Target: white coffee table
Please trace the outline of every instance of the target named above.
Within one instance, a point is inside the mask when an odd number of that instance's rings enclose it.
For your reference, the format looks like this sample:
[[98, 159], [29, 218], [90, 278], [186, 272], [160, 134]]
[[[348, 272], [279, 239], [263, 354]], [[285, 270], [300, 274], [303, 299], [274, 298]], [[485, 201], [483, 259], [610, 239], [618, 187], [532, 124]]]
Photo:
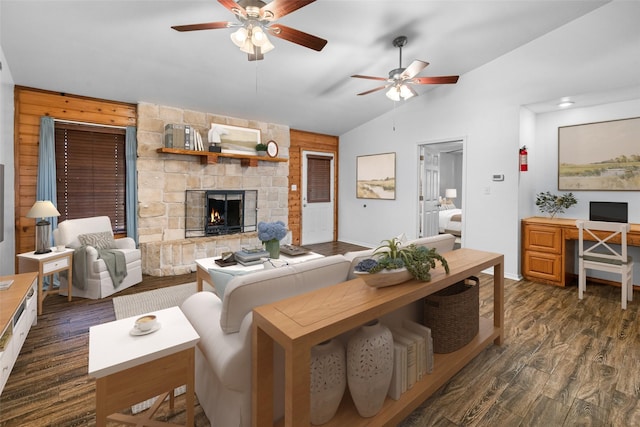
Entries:
[[[199, 259], [195, 260], [197, 265], [197, 288], [198, 292], [203, 291], [203, 281], [208, 283], [213, 287], [214, 285], [208, 270], [211, 268], [233, 271], [259, 271], [264, 269], [263, 263], [245, 266], [239, 263], [231, 266], [222, 267], [214, 262], [222, 257], [218, 257], [214, 257]], [[288, 256], [281, 253], [279, 259], [279, 260], [284, 261], [291, 265], [319, 258], [323, 258], [323, 255], [309, 251], [307, 254], [295, 256]]]
[[[136, 316], [90, 327], [89, 346], [89, 376], [96, 378], [96, 426], [104, 426], [110, 420], [141, 425], [147, 425], [140, 417], [150, 419], [168, 394], [173, 406], [173, 389], [186, 384], [186, 403], [187, 425], [192, 426], [194, 422], [194, 362], [195, 346], [200, 338], [178, 306], [153, 312], [157, 317], [161, 327], [156, 331], [147, 335], [135, 336], [130, 335]], [[131, 416], [115, 412], [148, 399], [162, 394], [151, 409], [137, 416]], [[154, 426], [157, 421], [149, 420]]]

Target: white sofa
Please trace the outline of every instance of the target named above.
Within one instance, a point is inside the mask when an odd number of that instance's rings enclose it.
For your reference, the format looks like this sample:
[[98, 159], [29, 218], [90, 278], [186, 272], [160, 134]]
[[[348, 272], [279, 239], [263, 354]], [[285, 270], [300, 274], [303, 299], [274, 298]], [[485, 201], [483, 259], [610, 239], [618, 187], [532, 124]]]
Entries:
[[[83, 282], [74, 278], [72, 289], [72, 296], [94, 299], [103, 298], [128, 288], [142, 281], [141, 256], [141, 251], [137, 248], [133, 239], [127, 237], [114, 240], [115, 248], [124, 254], [126, 264], [127, 274], [123, 281], [116, 288], [107, 269], [104, 260], [98, 258], [98, 253], [96, 249], [90, 246], [86, 246], [86, 266], [87, 276]], [[113, 237], [110, 219], [106, 216], [94, 217], [68, 220], [60, 222], [57, 229], [53, 232], [55, 244], [75, 249], [82, 246], [78, 237], [83, 234], [88, 234], [102, 232], [108, 232]], [[68, 296], [68, 284], [66, 275], [60, 275], [60, 293]]]
[[[186, 316], [201, 337], [196, 353], [196, 392], [199, 401], [212, 426], [251, 426], [251, 336], [252, 308], [350, 279], [353, 265], [360, 259], [372, 255], [373, 249], [342, 255], [337, 255], [273, 269], [259, 271], [254, 273], [235, 277], [227, 283], [222, 299], [211, 292], [200, 292], [188, 298], [181, 307]], [[277, 420], [283, 416], [283, 391], [282, 350], [276, 345], [276, 355], [274, 362], [274, 416]], [[431, 247], [435, 246], [441, 254], [453, 250], [454, 236], [424, 238], [414, 242]]]

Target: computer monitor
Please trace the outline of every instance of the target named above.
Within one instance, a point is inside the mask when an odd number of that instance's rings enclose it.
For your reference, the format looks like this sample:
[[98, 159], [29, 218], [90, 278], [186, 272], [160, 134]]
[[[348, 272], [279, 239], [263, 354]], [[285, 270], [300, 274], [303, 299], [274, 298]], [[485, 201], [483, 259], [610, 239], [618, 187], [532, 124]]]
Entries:
[[625, 223], [628, 223], [628, 202], [606, 202], [590, 201], [589, 218], [592, 221], [601, 221]]

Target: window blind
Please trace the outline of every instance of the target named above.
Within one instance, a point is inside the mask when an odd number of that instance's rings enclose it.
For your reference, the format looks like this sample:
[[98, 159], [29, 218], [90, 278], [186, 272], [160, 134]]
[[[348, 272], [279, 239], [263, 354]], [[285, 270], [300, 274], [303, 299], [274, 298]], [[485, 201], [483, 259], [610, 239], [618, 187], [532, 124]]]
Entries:
[[317, 155], [307, 155], [307, 203], [323, 203], [331, 201], [331, 163], [332, 157]]
[[55, 136], [57, 195], [58, 209], [60, 213], [59, 221], [70, 219], [98, 216], [106, 216], [110, 218], [114, 234], [126, 232], [126, 213], [125, 209], [126, 187], [125, 130], [121, 129], [62, 123], [56, 123]]

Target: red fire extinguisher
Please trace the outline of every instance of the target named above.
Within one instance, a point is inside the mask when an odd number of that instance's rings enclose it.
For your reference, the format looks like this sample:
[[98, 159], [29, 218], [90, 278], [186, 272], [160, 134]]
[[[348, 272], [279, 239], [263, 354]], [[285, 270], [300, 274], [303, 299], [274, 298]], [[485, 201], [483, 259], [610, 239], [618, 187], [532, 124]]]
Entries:
[[524, 146], [519, 149], [519, 159], [520, 171], [528, 171], [528, 153], [526, 149], [526, 146]]

